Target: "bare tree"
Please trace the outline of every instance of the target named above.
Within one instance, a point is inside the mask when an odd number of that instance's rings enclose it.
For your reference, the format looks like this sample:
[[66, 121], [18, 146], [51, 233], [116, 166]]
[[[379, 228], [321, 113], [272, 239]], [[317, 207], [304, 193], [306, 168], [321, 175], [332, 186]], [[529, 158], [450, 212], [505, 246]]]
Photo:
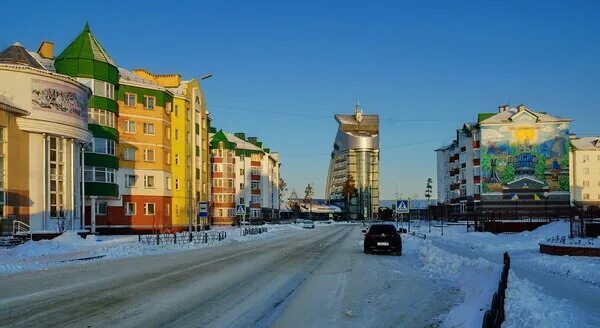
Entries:
[[347, 174], [346, 179], [343, 186], [342, 191], [345, 200], [346, 214], [347, 220], [349, 220], [350, 214], [350, 198], [354, 193], [356, 188], [355, 187], [355, 182], [353, 177], [351, 174]]
[[309, 219], [311, 218], [312, 214], [312, 200], [314, 195], [314, 191], [313, 188], [310, 183], [309, 183], [305, 189], [305, 195], [304, 202], [309, 204]]
[[428, 178], [427, 181], [426, 185], [425, 196], [427, 200], [427, 211], [429, 226], [429, 232], [431, 232], [431, 223], [430, 206], [430, 201], [432, 194], [432, 178]]

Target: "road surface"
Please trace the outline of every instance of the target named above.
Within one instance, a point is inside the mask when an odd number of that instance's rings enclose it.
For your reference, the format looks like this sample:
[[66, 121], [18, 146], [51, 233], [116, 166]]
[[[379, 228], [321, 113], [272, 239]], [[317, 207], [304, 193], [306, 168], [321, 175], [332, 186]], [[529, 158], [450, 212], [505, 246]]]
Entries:
[[393, 255], [364, 255], [360, 243], [362, 239], [361, 227], [357, 225], [331, 225], [284, 234], [271, 239], [214, 248], [167, 254], [79, 264], [50, 270], [0, 276], [0, 326], [35, 327], [41, 326], [64, 327], [268, 327], [434, 327], [460, 296], [445, 282], [430, 278], [426, 271], [422, 270], [415, 254]]

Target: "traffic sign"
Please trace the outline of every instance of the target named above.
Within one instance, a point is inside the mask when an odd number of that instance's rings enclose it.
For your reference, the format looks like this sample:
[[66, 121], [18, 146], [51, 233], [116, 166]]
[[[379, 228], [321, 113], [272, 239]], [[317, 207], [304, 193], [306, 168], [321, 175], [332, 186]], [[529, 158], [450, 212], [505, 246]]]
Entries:
[[407, 200], [398, 200], [396, 206], [396, 212], [399, 213], [409, 213], [410, 206], [409, 205], [409, 201]]
[[245, 205], [241, 204], [237, 204], [239, 205], [236, 205], [236, 215], [244, 215], [246, 214]]
[[201, 218], [207, 218], [208, 216], [208, 203], [206, 202], [199, 202], [198, 205], [198, 217]]

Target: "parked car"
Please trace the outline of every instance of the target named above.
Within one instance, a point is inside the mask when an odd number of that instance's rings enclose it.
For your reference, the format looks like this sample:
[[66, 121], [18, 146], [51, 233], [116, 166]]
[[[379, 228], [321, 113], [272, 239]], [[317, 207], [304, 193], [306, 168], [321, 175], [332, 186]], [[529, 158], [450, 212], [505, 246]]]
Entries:
[[302, 228], [313, 229], [315, 228], [315, 225], [313, 221], [311, 220], [303, 220], [300, 224], [300, 225]]
[[373, 224], [367, 230], [363, 230], [364, 236], [364, 253], [368, 254], [374, 251], [380, 251], [393, 252], [397, 255], [401, 255], [402, 251], [402, 242], [400, 234], [393, 224]]

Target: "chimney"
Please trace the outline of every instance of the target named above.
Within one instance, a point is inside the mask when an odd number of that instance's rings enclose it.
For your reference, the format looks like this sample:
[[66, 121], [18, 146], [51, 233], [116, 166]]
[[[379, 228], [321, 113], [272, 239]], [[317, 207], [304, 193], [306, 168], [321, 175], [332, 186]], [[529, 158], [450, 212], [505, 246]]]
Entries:
[[518, 112], [520, 112], [526, 110], [526, 108], [524, 104], [520, 104], [520, 106], [519, 104], [517, 108]]
[[501, 113], [507, 111], [509, 109], [509, 105], [500, 105], [498, 108], [498, 112]]
[[54, 53], [53, 55], [54, 49], [54, 42], [44, 41], [40, 44], [38, 51], [36, 52], [43, 58], [49, 59], [53, 59], [54, 57]]

